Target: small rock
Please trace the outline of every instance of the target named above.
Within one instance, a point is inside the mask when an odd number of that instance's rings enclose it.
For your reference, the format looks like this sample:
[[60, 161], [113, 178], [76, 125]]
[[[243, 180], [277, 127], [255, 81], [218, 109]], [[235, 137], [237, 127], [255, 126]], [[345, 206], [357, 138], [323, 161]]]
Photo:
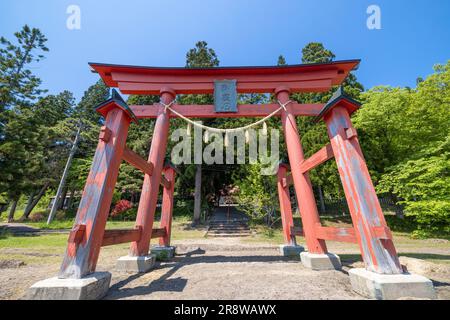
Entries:
[[18, 268], [25, 265], [25, 262], [21, 260], [12, 259], [10, 260], [0, 260], [0, 269], [14, 268]]

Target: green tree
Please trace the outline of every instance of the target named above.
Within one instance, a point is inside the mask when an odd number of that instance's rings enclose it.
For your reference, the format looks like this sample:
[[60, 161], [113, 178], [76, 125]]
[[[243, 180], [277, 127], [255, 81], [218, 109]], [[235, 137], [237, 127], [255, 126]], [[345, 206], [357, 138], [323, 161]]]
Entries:
[[[331, 197], [343, 197], [343, 192], [340, 179], [338, 173], [337, 167], [334, 161], [330, 161], [316, 168], [310, 172], [310, 177], [321, 205], [322, 212], [326, 210], [323, 199], [325, 194]], [[301, 137], [301, 141], [305, 152], [305, 158], [310, 156], [330, 142], [325, 124], [322, 122], [316, 124], [311, 117], [298, 117], [297, 122]], [[302, 64], [323, 63], [331, 63], [335, 57], [333, 52], [325, 48], [322, 43], [313, 42], [306, 45], [302, 50]], [[336, 88], [334, 88], [328, 92], [322, 93], [300, 93], [292, 95], [292, 99], [300, 103], [324, 103], [328, 102]], [[364, 89], [362, 85], [357, 81], [356, 77], [351, 72], [343, 84], [346, 94], [357, 100], [360, 94]]]
[[0, 114], [7, 108], [9, 108], [26, 103], [33, 100], [43, 92], [39, 87], [42, 81], [33, 74], [29, 68], [30, 64], [38, 62], [45, 57], [41, 54], [49, 50], [45, 45], [47, 40], [40, 30], [35, 28], [31, 28], [26, 24], [21, 31], [15, 33], [16, 43], [10, 41], [3, 37], [0, 38]]
[[362, 107], [355, 115], [354, 122], [360, 135], [361, 144], [373, 174], [379, 182], [377, 188], [378, 192], [393, 196], [397, 201], [405, 206], [406, 215], [413, 217], [417, 224], [419, 234], [426, 234], [432, 232], [448, 232], [450, 199], [449, 194], [449, 163], [450, 103], [450, 61], [445, 65], [436, 65], [435, 73], [419, 83], [416, 89], [383, 87], [377, 87], [368, 91], [362, 95], [364, 103]]
[[283, 55], [280, 55], [278, 58], [278, 60], [277, 65], [279, 66], [283, 66], [287, 65], [286, 61]]
[[[189, 50], [186, 55], [186, 68], [206, 68], [217, 67], [220, 62], [215, 52], [212, 48], [208, 48], [208, 44], [204, 41], [200, 41], [196, 43], [195, 47]], [[187, 179], [191, 181], [194, 178], [195, 183], [194, 194], [194, 212], [193, 223], [197, 223], [200, 219], [203, 195], [206, 193], [205, 187], [205, 183], [202, 183], [205, 178], [202, 174], [202, 165], [199, 164], [195, 166], [195, 177], [189, 175], [194, 171], [191, 169], [185, 170], [185, 174], [179, 179]], [[213, 104], [213, 99], [212, 95], [184, 95], [179, 98], [180, 104]], [[206, 125], [212, 125], [218, 122], [213, 119], [199, 119]], [[189, 167], [194, 165], [188, 165]]]

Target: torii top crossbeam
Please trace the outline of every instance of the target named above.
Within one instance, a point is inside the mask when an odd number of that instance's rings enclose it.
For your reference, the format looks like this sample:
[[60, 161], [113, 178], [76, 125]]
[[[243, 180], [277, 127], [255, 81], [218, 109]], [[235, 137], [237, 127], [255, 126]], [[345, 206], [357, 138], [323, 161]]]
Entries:
[[360, 60], [346, 60], [327, 63], [307, 64], [283, 66], [234, 67], [194, 68], [162, 67], [149, 67], [93, 63], [89, 64], [101, 77], [107, 86], [119, 88], [123, 94], [159, 94], [162, 88], [169, 87], [179, 94], [199, 94], [214, 93], [214, 80], [221, 79], [233, 79], [237, 81], [237, 93], [273, 93], [275, 89], [281, 85], [285, 85], [292, 92], [322, 92], [330, 90], [334, 86], [340, 85], [352, 70], [359, 66]]

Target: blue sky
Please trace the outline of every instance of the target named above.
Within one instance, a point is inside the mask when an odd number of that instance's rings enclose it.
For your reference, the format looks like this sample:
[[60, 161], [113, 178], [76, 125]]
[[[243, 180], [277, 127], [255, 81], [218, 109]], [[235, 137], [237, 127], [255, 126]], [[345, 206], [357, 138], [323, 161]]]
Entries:
[[[1, 0], [0, 5], [0, 35], [12, 39], [12, 35], [26, 23], [33, 27], [40, 28], [48, 38], [49, 53], [44, 61], [33, 67], [33, 71], [43, 80], [43, 87], [55, 94], [67, 88], [79, 99], [85, 90], [98, 79], [98, 75], [90, 73], [88, 61], [96, 62], [160, 66], [184, 66], [186, 52], [199, 40], [205, 40], [216, 51], [222, 66], [243, 65], [275, 65], [279, 55], [283, 54], [290, 65], [300, 63], [302, 46], [312, 41], [321, 42], [336, 54], [336, 59], [363, 59], [357, 76], [367, 89], [376, 85], [413, 86], [418, 75], [424, 77], [430, 74], [435, 63], [445, 63], [450, 57], [450, 0], [309, 0], [279, 0], [275, 1], [257, 0], [157, 0], [114, 0], [110, 1], [74, 0]], [[81, 8], [81, 30], [69, 30], [66, 26], [66, 8], [73, 3]], [[374, 4], [381, 8], [382, 30], [370, 30], [366, 27], [367, 7]]]

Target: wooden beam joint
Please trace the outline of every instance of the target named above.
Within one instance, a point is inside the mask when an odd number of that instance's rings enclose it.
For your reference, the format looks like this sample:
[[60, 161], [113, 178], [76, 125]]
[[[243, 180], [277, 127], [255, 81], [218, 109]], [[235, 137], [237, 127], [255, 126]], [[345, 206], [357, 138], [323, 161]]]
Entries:
[[107, 143], [108, 142], [110, 141], [112, 135], [112, 131], [107, 127], [106, 126], [102, 126], [100, 130], [99, 139]]
[[103, 239], [102, 246], [107, 246], [130, 242], [139, 241], [141, 237], [142, 231], [142, 226], [138, 226], [134, 229], [119, 229], [105, 230]]
[[356, 129], [353, 127], [345, 129], [346, 137], [349, 140], [358, 136], [357, 133]]
[[304, 232], [302, 228], [300, 227], [291, 227], [291, 234], [294, 236], [302, 236], [302, 237], [304, 236]]
[[152, 232], [151, 238], [153, 239], [156, 238], [161, 238], [166, 236], [167, 232], [166, 228], [155, 228], [157, 229], [153, 229]]
[[127, 147], [125, 147], [122, 158], [131, 165], [148, 175], [151, 176], [153, 172], [154, 166], [151, 162], [146, 161], [133, 151]]
[[302, 173], [305, 173], [313, 169], [323, 163], [334, 157], [333, 149], [332, 148], [331, 144], [328, 144], [313, 155], [309, 158], [303, 161], [300, 165], [300, 169]]
[[352, 228], [325, 227], [324, 227], [319, 223], [315, 227], [316, 238], [323, 240], [327, 240], [352, 243], [357, 243], [357, 239], [355, 234], [355, 230]]
[[373, 227], [374, 232], [376, 237], [379, 239], [387, 240], [391, 240], [392, 238], [392, 234], [390, 228], [386, 226], [382, 226], [380, 227]]
[[172, 182], [163, 176], [161, 176], [161, 184], [164, 188], [169, 189], [171, 188], [171, 184]]
[[80, 244], [83, 240], [86, 229], [86, 226], [82, 224], [78, 224], [80, 225], [75, 225], [73, 229], [70, 231], [69, 236], [68, 242], [71, 244]]

